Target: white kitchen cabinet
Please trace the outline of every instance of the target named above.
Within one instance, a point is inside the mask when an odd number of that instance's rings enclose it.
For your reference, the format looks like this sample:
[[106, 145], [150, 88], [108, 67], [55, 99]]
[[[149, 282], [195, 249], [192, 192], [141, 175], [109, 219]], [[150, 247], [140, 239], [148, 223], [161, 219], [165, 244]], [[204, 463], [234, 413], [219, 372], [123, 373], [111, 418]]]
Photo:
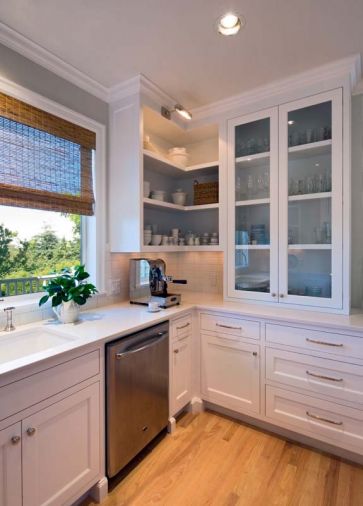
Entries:
[[192, 317], [189, 315], [171, 323], [170, 358], [170, 416], [174, 416], [190, 402], [192, 398]]
[[[216, 243], [211, 234], [219, 236], [220, 206], [217, 196], [212, 202], [194, 205], [194, 181], [202, 184], [219, 183], [219, 133], [217, 124], [204, 126], [187, 132], [184, 128], [160, 116], [160, 104], [146, 107], [143, 95], [126, 98], [111, 105], [110, 178], [110, 248], [112, 252], [159, 252], [182, 251], [222, 251], [222, 238]], [[174, 162], [168, 157], [168, 150], [177, 146], [186, 148], [189, 155], [186, 167]], [[151, 228], [154, 235], [166, 236], [167, 244], [155, 245], [144, 242], [144, 228]], [[172, 240], [171, 229], [179, 229], [181, 237], [194, 235], [193, 244], [175, 244]], [[174, 204], [171, 194], [180, 189], [187, 194], [185, 205]], [[153, 198], [152, 191], [161, 191], [165, 193], [164, 201]], [[204, 234], [208, 234], [208, 242], [204, 245], [202, 239]]]
[[203, 399], [240, 413], [255, 414], [260, 413], [260, 346], [243, 341], [237, 341], [228, 335], [217, 333], [213, 334], [201, 333], [201, 391]]
[[343, 302], [343, 275], [349, 262], [349, 250], [343, 251], [343, 209], [343, 182], [349, 183], [349, 174], [343, 176], [343, 131], [342, 89], [339, 88], [234, 119], [228, 122], [228, 297], [276, 302], [286, 305], [307, 306], [347, 312], [348, 295]]
[[22, 460], [23, 482], [23, 506], [59, 505], [64, 503], [69, 498], [98, 475], [100, 454], [99, 437], [100, 404], [99, 399], [99, 383], [95, 383], [48, 407], [22, 420]]
[[184, 407], [191, 401], [191, 337], [187, 337], [181, 338], [174, 342], [171, 347], [171, 372], [172, 376], [171, 385], [171, 415], [174, 415]]
[[22, 486], [21, 463], [21, 422], [12, 425], [0, 431], [0, 506], [22, 506]]

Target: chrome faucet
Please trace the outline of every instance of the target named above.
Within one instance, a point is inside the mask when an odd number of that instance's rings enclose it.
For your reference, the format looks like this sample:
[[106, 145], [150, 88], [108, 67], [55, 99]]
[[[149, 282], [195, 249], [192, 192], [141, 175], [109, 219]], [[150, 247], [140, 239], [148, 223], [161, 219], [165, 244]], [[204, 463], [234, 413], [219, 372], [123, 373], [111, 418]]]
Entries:
[[7, 307], [3, 309], [6, 314], [6, 324], [3, 330], [7, 332], [14, 331], [15, 329], [15, 327], [13, 323], [13, 315], [12, 311], [16, 308], [14, 307]]

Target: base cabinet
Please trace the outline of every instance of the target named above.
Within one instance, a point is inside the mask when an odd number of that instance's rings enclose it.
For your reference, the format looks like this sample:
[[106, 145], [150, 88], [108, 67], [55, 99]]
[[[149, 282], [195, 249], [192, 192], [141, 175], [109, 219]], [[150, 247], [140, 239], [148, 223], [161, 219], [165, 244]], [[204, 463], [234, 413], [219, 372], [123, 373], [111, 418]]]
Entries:
[[22, 506], [21, 462], [22, 453], [21, 446], [21, 423], [19, 422], [0, 431], [0, 506]]
[[259, 345], [233, 340], [227, 335], [212, 335], [201, 333], [201, 387], [203, 399], [240, 413], [260, 413], [260, 350]]
[[0, 432], [0, 506], [56, 506], [68, 504], [77, 492], [98, 476], [100, 469], [100, 400], [99, 383], [97, 382], [41, 410]]
[[46, 506], [64, 504], [65, 501], [91, 480], [96, 477], [99, 471], [99, 419], [100, 415], [99, 396], [99, 383], [94, 384], [39, 412], [22, 421], [23, 480], [24, 506]]
[[171, 323], [170, 365], [170, 416], [174, 416], [192, 400], [192, 318], [190, 314], [185, 317], [177, 320]]

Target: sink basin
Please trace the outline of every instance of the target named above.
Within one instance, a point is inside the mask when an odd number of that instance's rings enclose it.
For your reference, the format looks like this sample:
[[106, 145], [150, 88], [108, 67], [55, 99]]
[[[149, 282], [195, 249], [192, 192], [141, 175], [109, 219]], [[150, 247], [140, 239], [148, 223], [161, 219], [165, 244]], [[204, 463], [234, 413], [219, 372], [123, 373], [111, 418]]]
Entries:
[[31, 329], [6, 333], [0, 333], [0, 364], [8, 362], [51, 349], [75, 340], [75, 338], [58, 332], [56, 330], [42, 327], [36, 327]]

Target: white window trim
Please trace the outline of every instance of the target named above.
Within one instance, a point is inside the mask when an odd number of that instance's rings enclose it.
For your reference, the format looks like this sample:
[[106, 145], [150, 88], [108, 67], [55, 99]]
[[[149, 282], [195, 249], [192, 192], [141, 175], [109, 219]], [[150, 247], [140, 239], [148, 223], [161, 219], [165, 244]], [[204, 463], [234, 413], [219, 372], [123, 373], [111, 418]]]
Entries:
[[[106, 126], [86, 116], [76, 112], [45, 97], [0, 76], [0, 88], [1, 92], [87, 129], [96, 134], [95, 173], [94, 183], [96, 196], [95, 215], [84, 220], [86, 235], [83, 261], [91, 275], [91, 280], [96, 286], [100, 294], [106, 293], [106, 261], [107, 257], [106, 240], [107, 221], [106, 202]], [[0, 307], [10, 305], [21, 306], [39, 301], [39, 294], [29, 294], [25, 295], [7, 297], [0, 303]]]

